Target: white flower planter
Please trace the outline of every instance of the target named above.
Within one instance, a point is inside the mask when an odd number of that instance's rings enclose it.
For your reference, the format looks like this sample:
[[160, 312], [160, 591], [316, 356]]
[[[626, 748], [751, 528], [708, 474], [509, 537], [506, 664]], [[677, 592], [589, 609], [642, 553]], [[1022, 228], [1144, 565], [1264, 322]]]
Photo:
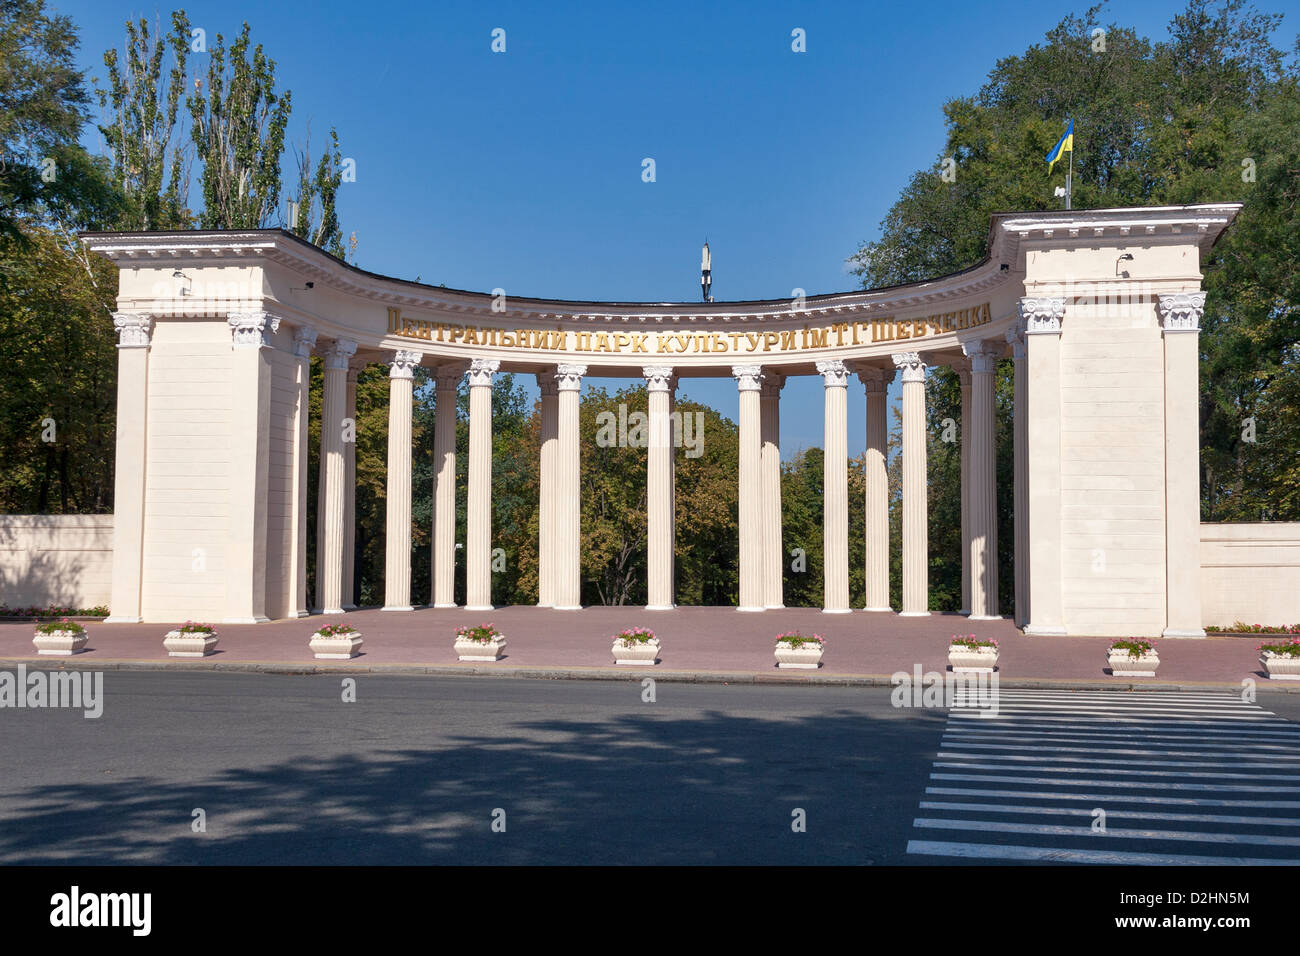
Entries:
[[318, 632], [312, 635], [309, 645], [316, 659], [350, 659], [356, 656], [363, 641], [360, 633], [329, 636], [322, 635]]
[[999, 657], [998, 648], [989, 646], [975, 648], [963, 645], [949, 645], [948, 657], [953, 673], [979, 673], [992, 674]]
[[616, 664], [625, 665], [655, 665], [660, 647], [660, 642], [656, 638], [643, 643], [632, 642], [625, 645], [621, 640], [617, 639], [613, 641], [612, 652]]
[[34, 636], [33, 641], [39, 655], [68, 656], [82, 652], [89, 636], [84, 632], [66, 631], [47, 633], [38, 633]]
[[1300, 657], [1276, 655], [1271, 652], [1264, 652], [1259, 659], [1266, 669], [1270, 679], [1277, 680], [1300, 680]]
[[163, 644], [170, 657], [200, 658], [212, 653], [218, 641], [218, 637], [210, 632], [193, 632], [183, 633], [178, 630], [174, 630], [166, 633]]
[[775, 655], [778, 668], [811, 669], [816, 669], [820, 666], [820, 662], [824, 649], [823, 645], [815, 643], [805, 643], [799, 646], [795, 646], [784, 642], [778, 642], [775, 647]]
[[1147, 652], [1138, 657], [1134, 657], [1126, 651], [1122, 651], [1115, 653], [1108, 653], [1108, 662], [1112, 671], [1112, 675], [1118, 677], [1154, 677], [1159, 663], [1159, 658], [1154, 651]]
[[507, 642], [502, 636], [486, 643], [468, 639], [457, 637], [454, 643], [454, 648], [460, 661], [497, 661], [503, 656], [502, 651]]

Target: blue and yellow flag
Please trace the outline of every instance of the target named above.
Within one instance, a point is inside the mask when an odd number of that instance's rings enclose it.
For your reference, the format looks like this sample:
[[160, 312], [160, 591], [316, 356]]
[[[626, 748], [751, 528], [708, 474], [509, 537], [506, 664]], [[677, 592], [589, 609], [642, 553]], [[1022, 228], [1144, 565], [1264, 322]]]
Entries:
[[1073, 121], [1069, 120], [1067, 124], [1067, 128], [1065, 133], [1054, 147], [1047, 155], [1045, 159], [1049, 164], [1049, 176], [1055, 163], [1061, 156], [1065, 152], [1072, 152], [1073, 142]]

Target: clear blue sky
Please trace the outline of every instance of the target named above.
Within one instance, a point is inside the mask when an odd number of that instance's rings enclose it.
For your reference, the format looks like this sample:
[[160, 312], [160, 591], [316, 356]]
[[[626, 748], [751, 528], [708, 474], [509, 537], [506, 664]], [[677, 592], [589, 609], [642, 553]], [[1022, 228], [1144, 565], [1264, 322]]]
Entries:
[[[707, 236], [713, 253], [714, 294], [718, 300], [785, 297], [797, 286], [811, 295], [855, 288], [844, 259], [877, 234], [879, 223], [913, 171], [933, 163], [945, 141], [941, 107], [946, 99], [975, 92], [999, 57], [1023, 52], [1068, 12], [1086, 10], [1089, 0], [1045, 0], [1033, 3], [932, 1], [926, 4], [661, 2], [633, 5], [467, 2], [427, 4], [346, 0], [272, 4], [227, 0], [185, 4], [192, 24], [231, 39], [245, 20], [278, 66], [277, 83], [294, 94], [289, 141], [302, 142], [309, 121], [317, 153], [331, 125], [339, 132], [342, 154], [356, 159], [358, 182], [343, 186], [339, 210], [345, 234], [358, 233], [357, 265], [380, 273], [463, 289], [560, 298], [666, 301], [699, 299], [699, 248]], [[124, 43], [124, 20], [173, 10], [113, 0], [49, 0], [76, 22], [89, 75], [103, 77], [102, 51]], [[791, 379], [782, 404], [782, 452], [822, 444], [821, 382]], [[1160, 39], [1182, 1], [1112, 4], [1103, 16]], [[736, 417], [733, 381], [689, 382], [683, 393]], [[865, 403], [855, 382], [849, 405], [849, 453], [864, 449]], [[492, 30], [506, 30], [506, 53], [491, 52]], [[642, 182], [642, 159], [655, 159], [657, 182]], [[791, 51], [793, 29], [806, 31], [807, 53]], [[1278, 36], [1281, 45], [1298, 27], [1293, 13]], [[1272, 0], [1261, 7], [1278, 12], [1294, 4]], [[190, 71], [206, 71], [206, 58], [195, 56]]]

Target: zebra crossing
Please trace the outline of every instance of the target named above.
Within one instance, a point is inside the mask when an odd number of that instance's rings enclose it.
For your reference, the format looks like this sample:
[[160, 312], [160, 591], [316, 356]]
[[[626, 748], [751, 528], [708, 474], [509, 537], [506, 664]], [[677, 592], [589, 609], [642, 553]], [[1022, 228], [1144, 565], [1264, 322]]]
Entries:
[[969, 709], [951, 709], [905, 852], [915, 856], [983, 861], [1088, 863], [1142, 865], [1300, 865], [1300, 726], [1225, 692], [1133, 692], [1026, 690], [1000, 691], [996, 716], [984, 717]]

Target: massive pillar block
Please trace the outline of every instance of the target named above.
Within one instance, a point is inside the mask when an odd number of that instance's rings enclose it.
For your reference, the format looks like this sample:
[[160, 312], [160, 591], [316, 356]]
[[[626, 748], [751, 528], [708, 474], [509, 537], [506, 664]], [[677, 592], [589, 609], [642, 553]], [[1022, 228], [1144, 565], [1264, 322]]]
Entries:
[[925, 421], [925, 393], [926, 365], [917, 352], [894, 353], [893, 360], [902, 373], [903, 390], [902, 455], [902, 616], [928, 616], [928, 523], [926, 426]]
[[579, 402], [582, 376], [586, 374], [586, 366], [562, 364], [557, 366], [556, 379], [558, 394], [557, 496], [554, 532], [555, 548], [554, 607], [559, 610], [577, 610], [581, 608], [581, 482]]
[[357, 376], [367, 362], [353, 359], [347, 371], [345, 397], [344, 466], [344, 524], [342, 604], [344, 610], [356, 610], [355, 553], [355, 530], [356, 448], [355, 438], [356, 415]]
[[466, 610], [489, 610], [493, 607], [491, 598], [492, 470], [492, 380], [500, 365], [498, 360], [474, 359], [471, 364], [469, 375], [469, 399], [470, 413], [466, 559], [467, 589]]
[[1166, 562], [1166, 617], [1165, 637], [1205, 637], [1201, 615], [1200, 572], [1199, 417], [1199, 321], [1204, 311], [1205, 292], [1196, 292], [1159, 295], [1158, 312], [1161, 321], [1164, 352]]
[[823, 542], [824, 570], [824, 613], [849, 613], [847, 422], [847, 394], [848, 372], [842, 360], [816, 362], [816, 367], [824, 382], [824, 519]]
[[674, 606], [673, 555], [673, 516], [672, 431], [670, 413], [670, 395], [674, 387], [673, 368], [666, 366], [647, 366], [642, 370], [647, 383], [649, 398], [649, 428], [647, 462], [647, 568], [648, 610], [668, 610]]
[[1027, 447], [1034, 450], [1027, 463], [1028, 513], [1032, 533], [1029, 537], [1029, 618], [1024, 630], [1027, 635], [1064, 635], [1062, 589], [1061, 404], [1060, 339], [1065, 307], [1064, 297], [1026, 297], [1019, 300], [1020, 315], [1025, 324], [1027, 379], [1026, 387]]
[[411, 598], [411, 502], [413, 370], [420, 360], [421, 352], [397, 350], [390, 366], [390, 397], [388, 440], [386, 506], [385, 611], [412, 611]]
[[435, 418], [433, 480], [432, 579], [432, 606], [440, 608], [455, 607], [456, 469], [457, 413], [457, 385], [465, 374], [466, 366], [459, 364], [439, 366], [433, 372], [435, 383]]
[[1001, 343], [975, 339], [964, 344], [962, 349], [970, 361], [971, 390], [969, 431], [963, 434], [963, 451], [969, 444], [969, 461], [967, 470], [970, 486], [968, 498], [970, 539], [966, 563], [970, 570], [970, 615], [972, 620], [998, 619], [996, 470], [995, 409], [994, 391], [997, 362], [1003, 349]]
[[961, 398], [960, 439], [960, 492], [961, 554], [962, 581], [961, 606], [959, 613], [969, 615], [971, 611], [971, 577], [970, 480], [971, 392], [971, 369], [958, 367], [954, 369], [959, 377]]
[[738, 365], [731, 368], [739, 389], [739, 473], [738, 477], [739, 557], [739, 611], [759, 611], [764, 609], [761, 480], [761, 414], [760, 399], [763, 374], [760, 365]]
[[556, 491], [556, 473], [558, 450], [558, 390], [554, 372], [538, 372], [536, 378], [541, 397], [539, 501], [538, 506], [539, 607], [554, 607]]
[[1011, 347], [1014, 369], [1014, 417], [1013, 434], [1014, 452], [1013, 475], [1014, 563], [1014, 600], [1015, 608], [1014, 623], [1022, 628], [1029, 620], [1028, 562], [1029, 558], [1029, 523], [1027, 489], [1028, 479], [1026, 381], [1026, 340], [1023, 326], [1007, 330], [1005, 338]]
[[300, 325], [294, 331], [296, 402], [293, 421], [293, 445], [292, 478], [294, 489], [292, 525], [294, 529], [289, 576], [291, 591], [288, 615], [293, 618], [307, 617], [309, 613], [307, 598], [307, 531], [310, 383], [310, 357], [317, 338], [317, 330]]
[[346, 476], [345, 447], [344, 437], [348, 364], [357, 347], [356, 342], [337, 338], [325, 352], [321, 431], [318, 527], [317, 601], [323, 614], [343, 613], [343, 569], [345, 505], [344, 483]]
[[115, 313], [113, 322], [119, 338], [117, 388], [114, 511], [114, 547], [112, 565], [112, 584], [109, 623], [137, 623], [141, 621], [141, 598], [145, 495], [149, 349], [153, 322], [152, 315], [135, 313]]
[[771, 371], [765, 371], [761, 389], [761, 426], [762, 514], [764, 601], [767, 609], [783, 608], [784, 553], [782, 535], [781, 459], [780, 450], [780, 394], [785, 382], [784, 376]]
[[889, 595], [890, 585], [889, 576], [890, 536], [889, 511], [887, 389], [895, 374], [895, 370], [867, 367], [857, 373], [866, 390], [865, 530], [865, 578], [866, 590], [865, 611], [890, 611]]

